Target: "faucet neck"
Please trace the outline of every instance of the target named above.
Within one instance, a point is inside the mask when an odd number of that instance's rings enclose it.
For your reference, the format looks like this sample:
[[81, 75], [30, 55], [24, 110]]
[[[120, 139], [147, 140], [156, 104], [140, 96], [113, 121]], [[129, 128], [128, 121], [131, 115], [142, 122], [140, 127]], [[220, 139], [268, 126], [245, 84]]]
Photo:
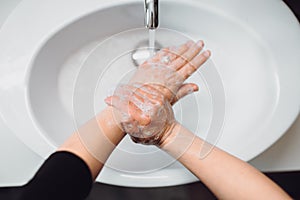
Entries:
[[158, 0], [145, 0], [145, 4], [144, 2], [145, 8], [145, 27], [149, 29], [155, 29], [157, 28], [159, 24], [158, 13], [158, 8], [159, 4]]

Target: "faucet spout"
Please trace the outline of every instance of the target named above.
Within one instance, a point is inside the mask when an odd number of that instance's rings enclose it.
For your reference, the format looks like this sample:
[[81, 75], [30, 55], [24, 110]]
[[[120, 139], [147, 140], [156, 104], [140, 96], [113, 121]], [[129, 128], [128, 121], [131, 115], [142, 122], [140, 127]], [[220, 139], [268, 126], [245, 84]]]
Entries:
[[145, 0], [145, 22], [145, 27], [149, 29], [155, 29], [157, 28], [159, 24], [158, 7], [158, 0]]

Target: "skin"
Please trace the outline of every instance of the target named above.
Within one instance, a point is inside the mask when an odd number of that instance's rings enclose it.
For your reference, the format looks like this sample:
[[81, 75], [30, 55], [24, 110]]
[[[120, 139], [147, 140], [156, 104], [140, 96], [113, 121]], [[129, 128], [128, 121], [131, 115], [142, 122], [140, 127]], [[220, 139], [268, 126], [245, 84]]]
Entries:
[[267, 199], [277, 200], [291, 199], [280, 187], [259, 171], [247, 163], [235, 157], [216, 147], [214, 147], [206, 157], [200, 159], [200, 152], [206, 149], [210, 149], [210, 145], [198, 137], [178, 123], [175, 122], [172, 129], [161, 143], [160, 148], [173, 156], [196, 176], [220, 199], [229, 199], [227, 200], [243, 199], [247, 200], [258, 199], [266, 200]]
[[[142, 99], [139, 101], [157, 100], [153, 106], [152, 111], [157, 112], [156, 104], [165, 109], [165, 115], [169, 116], [168, 120], [170, 123], [164, 124], [163, 127], [157, 127], [158, 131], [165, 127], [165, 130], [159, 138], [157, 146], [175, 158], [180, 162], [196, 176], [220, 199], [272, 199], [291, 199], [284, 191], [267, 177], [247, 163], [204, 141], [200, 138], [196, 136], [191, 132], [180, 124], [174, 118], [173, 112], [168, 112], [168, 102], [163, 98], [156, 98], [159, 91], [151, 86], [144, 86], [149, 90], [143, 90], [144, 94]], [[140, 120], [140, 117], [135, 117], [142, 111], [137, 107], [130, 107], [131, 111], [127, 112], [135, 112], [131, 120], [136, 121]], [[148, 115], [150, 121], [155, 120], [156, 116], [154, 115]], [[138, 91], [142, 89], [139, 87], [130, 87], [134, 91]], [[118, 104], [112, 104], [112, 106], [119, 108]], [[205, 156], [201, 156], [201, 152], [207, 155]], [[134, 104], [135, 100], [129, 100]], [[134, 96], [138, 94], [134, 93], [131, 95]]]
[[[88, 166], [92, 175], [94, 181], [98, 175], [103, 167], [106, 160], [114, 149], [123, 138], [126, 134], [120, 128], [119, 124], [115, 121], [114, 112], [115, 114], [114, 108], [108, 107], [96, 116], [90, 120], [80, 128], [80, 135], [78, 131], [74, 133], [59, 147], [57, 151], [67, 151], [72, 153], [76, 155], [82, 159]], [[83, 134], [91, 136], [95, 136], [97, 137], [93, 140], [94, 144], [89, 144], [97, 148], [92, 151], [94, 152], [100, 152], [101, 156], [99, 160], [99, 156], [95, 156], [87, 147], [81, 138]], [[102, 127], [100, 132], [97, 126]]]
[[[170, 123], [164, 124], [164, 130], [158, 138], [157, 146], [177, 159], [188, 169], [194, 174], [220, 199], [291, 199], [281, 188], [257, 170], [248, 164], [216, 147], [212, 148], [209, 154], [203, 158], [200, 158], [200, 153], [211, 147], [210, 145], [179, 124], [174, 118], [172, 111], [169, 119]], [[181, 98], [193, 91], [198, 91], [198, 86], [192, 83], [184, 84], [183, 82], [191, 75], [207, 60], [210, 55], [209, 50], [199, 54], [204, 44], [200, 41], [196, 43], [190, 41], [176, 49], [172, 48], [168, 48], [164, 49], [142, 65], [129, 84], [132, 90], [132, 96], [139, 97], [139, 101], [149, 100], [157, 103], [162, 107], [176, 103]], [[105, 100], [109, 107], [107, 108], [80, 128], [80, 134], [74, 133], [57, 151], [68, 151], [78, 156], [86, 162], [90, 169], [94, 179], [97, 177], [105, 162], [115, 147], [122, 139], [125, 135], [122, 126], [122, 109], [120, 109], [120, 98], [117, 94], [110, 97]], [[167, 80], [162, 76], [156, 80], [158, 82], [153, 84], [152, 80], [146, 79], [150, 76], [141, 77], [139, 70], [147, 70], [151, 72], [151, 64], [160, 62], [162, 57], [168, 55], [170, 60], [166, 67], [170, 68], [179, 75]], [[141, 124], [146, 126], [154, 120], [155, 115], [145, 114], [135, 101], [129, 98], [127, 101], [127, 113], [130, 117], [129, 122]], [[81, 140], [80, 135], [89, 135], [97, 137], [91, 144], [95, 149], [92, 153]], [[140, 87], [133, 87], [134, 83], [146, 85], [148, 89], [141, 95]], [[100, 153], [100, 159], [93, 154], [94, 151]], [[162, 94], [163, 98], [156, 99], [158, 93]], [[161, 72], [153, 71], [153, 74], [161, 74]], [[178, 84], [178, 76], [181, 82]], [[137, 140], [142, 143], [144, 140]], [[167, 113], [170, 109], [165, 109]], [[156, 112], [154, 105], [153, 111]]]
[[[121, 127], [120, 122], [115, 115], [119, 112], [111, 106], [109, 106], [85, 124], [76, 132], [71, 135], [56, 151], [68, 151], [78, 156], [87, 164], [91, 171], [92, 176], [94, 180], [102, 169], [105, 162], [113, 150], [123, 138], [125, 134]], [[141, 65], [138, 70], [139, 73], [141, 68], [148, 68], [150, 63], [159, 63], [162, 57], [168, 55], [171, 61], [177, 63], [174, 66], [174, 71], [179, 72], [180, 76], [182, 76], [181, 80], [182, 84], [177, 89], [176, 87], [177, 93], [171, 92], [169, 88], [165, 88], [163, 84], [155, 84], [152, 86], [161, 91], [164, 97], [173, 104], [177, 101], [193, 91], [198, 91], [198, 85], [191, 83], [183, 83], [183, 82], [207, 60], [210, 55], [209, 51], [198, 54], [202, 49], [204, 45], [203, 41], [199, 41], [196, 43], [192, 41], [188, 41], [188, 42], [178, 47], [165, 48]], [[99, 139], [94, 139], [94, 144], [90, 144], [87, 146], [81, 138], [85, 136], [92, 137], [99, 137]], [[146, 83], [148, 82], [147, 77], [140, 79], [137, 72], [130, 82], [136, 82], [139, 78], [139, 82]], [[143, 123], [143, 119], [147, 121], [143, 115], [137, 114], [135, 118], [139, 118], [139, 122]], [[179, 80], [169, 79], [169, 82], [165, 83], [170, 85]], [[100, 159], [95, 153], [101, 153]], [[106, 102], [111, 102], [111, 99], [106, 99]], [[88, 147], [93, 146], [93, 151]], [[158, 73], [154, 71], [153, 73]]]
[[170, 102], [165, 98], [161, 92], [151, 85], [135, 85], [131, 85], [121, 86], [114, 95], [115, 101], [108, 101], [107, 103], [117, 109], [121, 114], [120, 123], [123, 129], [123, 131], [130, 135], [133, 141], [137, 143], [145, 144], [150, 145], [156, 145], [160, 143], [161, 138], [164, 134], [165, 131], [174, 120], [174, 116], [172, 108]]

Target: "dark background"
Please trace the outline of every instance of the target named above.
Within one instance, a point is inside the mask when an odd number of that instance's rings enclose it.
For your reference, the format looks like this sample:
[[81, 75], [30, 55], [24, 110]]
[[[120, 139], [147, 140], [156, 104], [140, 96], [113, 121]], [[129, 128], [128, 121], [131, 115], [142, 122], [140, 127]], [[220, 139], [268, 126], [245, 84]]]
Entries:
[[[209, 191], [207, 187], [200, 182], [193, 183], [179, 186], [156, 188], [134, 188], [114, 186], [99, 183], [95, 183], [92, 192], [87, 200], [96, 200], [100, 199], [107, 200], [141, 200], [139, 199], [148, 200], [193, 200], [197, 200], [201, 199], [206, 200], [216, 199], [216, 197]], [[288, 193], [295, 199], [300, 199], [300, 171], [294, 171], [296, 172], [264, 173], [269, 177], [278, 184]], [[294, 13], [300, 22], [300, 0], [283, 0], [290, 8]]]

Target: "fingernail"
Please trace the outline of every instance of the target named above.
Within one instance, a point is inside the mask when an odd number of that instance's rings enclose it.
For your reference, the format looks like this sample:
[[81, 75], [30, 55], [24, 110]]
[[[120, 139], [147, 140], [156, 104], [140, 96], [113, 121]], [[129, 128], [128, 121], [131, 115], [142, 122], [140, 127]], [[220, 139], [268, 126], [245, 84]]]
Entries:
[[199, 89], [200, 88], [196, 85], [194, 85], [193, 88], [194, 91], [198, 91]]
[[208, 58], [208, 56], [209, 58], [211, 54], [209, 50], [206, 50], [203, 54], [204, 56]]
[[104, 99], [105, 103], [110, 105], [111, 103], [111, 97], [108, 97]]
[[204, 42], [201, 40], [200, 39], [197, 43], [198, 46], [203, 47], [204, 46]]

